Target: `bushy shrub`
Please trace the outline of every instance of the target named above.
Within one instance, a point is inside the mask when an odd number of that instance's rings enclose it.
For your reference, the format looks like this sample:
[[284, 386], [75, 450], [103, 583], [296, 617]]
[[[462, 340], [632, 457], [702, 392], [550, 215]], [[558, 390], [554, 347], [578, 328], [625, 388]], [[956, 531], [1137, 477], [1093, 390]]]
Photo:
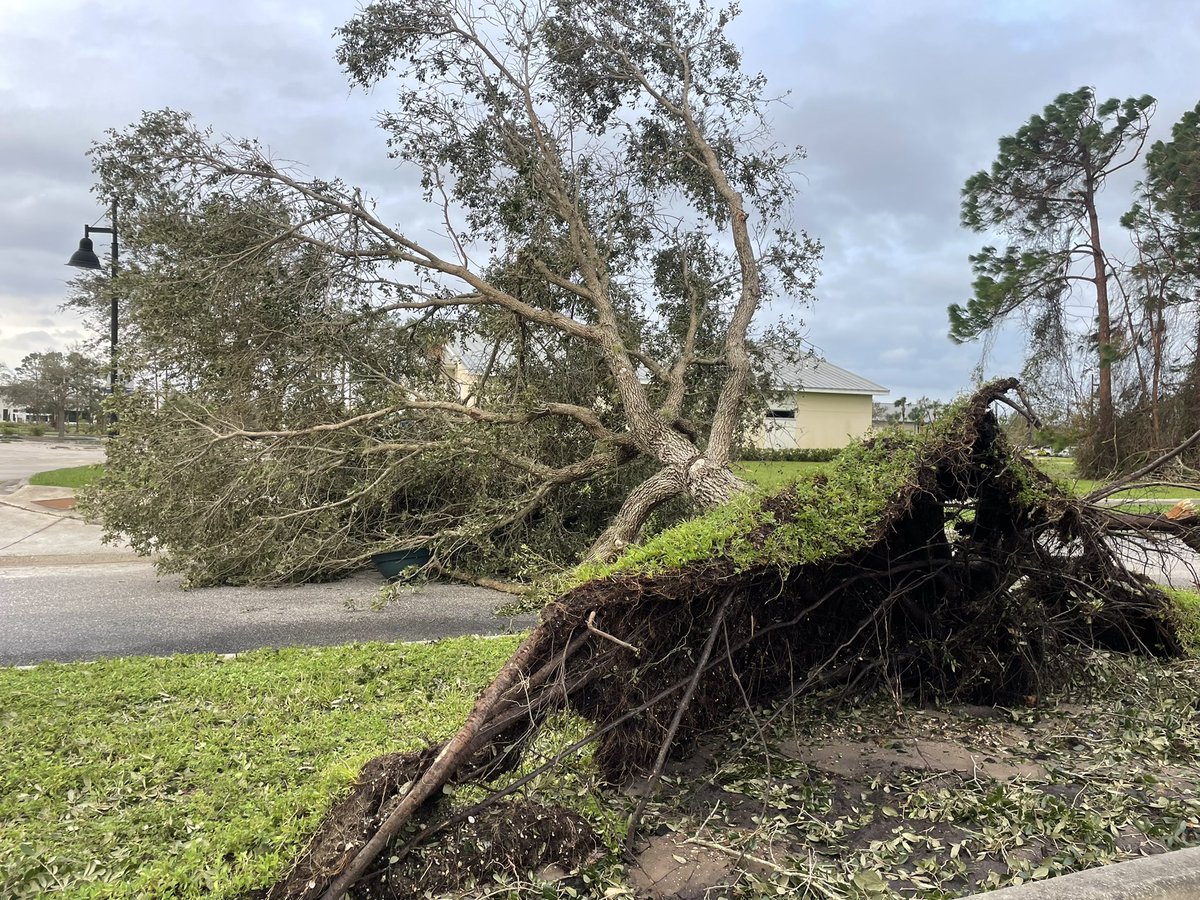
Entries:
[[844, 448], [793, 448], [779, 449], [745, 448], [740, 452], [740, 460], [745, 461], [780, 462], [829, 462], [836, 458]]

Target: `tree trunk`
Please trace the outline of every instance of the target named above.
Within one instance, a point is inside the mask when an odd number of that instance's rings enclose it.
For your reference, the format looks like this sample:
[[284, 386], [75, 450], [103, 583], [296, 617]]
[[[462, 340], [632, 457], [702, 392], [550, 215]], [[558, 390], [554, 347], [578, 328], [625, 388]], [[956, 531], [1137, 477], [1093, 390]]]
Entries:
[[1162, 441], [1160, 415], [1160, 400], [1164, 353], [1165, 324], [1163, 314], [1163, 301], [1161, 297], [1154, 300], [1157, 308], [1151, 313], [1152, 329], [1152, 337], [1151, 418], [1152, 449], [1162, 449]]
[[[1184, 414], [1186, 425], [1180, 432], [1200, 427], [1200, 316], [1197, 316], [1194, 324], [1193, 343], [1191, 349], [1191, 361], [1188, 367], [1188, 375], [1184, 392]], [[1173, 440], [1177, 439], [1177, 435], [1172, 435]]]
[[636, 540], [649, 517], [660, 505], [684, 492], [701, 508], [708, 508], [725, 502], [747, 486], [729, 468], [730, 451], [739, 409], [745, 393], [744, 386], [734, 391], [728, 382], [721, 394], [726, 405], [715, 412], [707, 452], [700, 451], [695, 442], [672, 425], [660, 411], [652, 408], [627, 351], [620, 343], [614, 327], [614, 338], [609, 346], [609, 364], [627, 416], [630, 435], [641, 452], [662, 464], [662, 468], [631, 492], [610, 524], [599, 537], [587, 554], [588, 560], [607, 560], [619, 555]]
[[1090, 178], [1087, 183], [1085, 200], [1094, 271], [1094, 282], [1096, 287], [1097, 311], [1098, 390], [1097, 401], [1097, 449], [1095, 464], [1100, 468], [1114, 469], [1117, 463], [1117, 455], [1111, 369], [1112, 348], [1106, 260], [1102, 249], [1099, 223], [1095, 203], [1095, 186]]
[[667, 466], [655, 473], [631, 492], [610, 524], [598, 538], [589, 551], [586, 558], [591, 561], [606, 561], [618, 556], [636, 541], [651, 514], [665, 502], [684, 492], [699, 506], [705, 508], [721, 504], [746, 488], [746, 484], [727, 468], [713, 464], [705, 456], [698, 456], [685, 467]]

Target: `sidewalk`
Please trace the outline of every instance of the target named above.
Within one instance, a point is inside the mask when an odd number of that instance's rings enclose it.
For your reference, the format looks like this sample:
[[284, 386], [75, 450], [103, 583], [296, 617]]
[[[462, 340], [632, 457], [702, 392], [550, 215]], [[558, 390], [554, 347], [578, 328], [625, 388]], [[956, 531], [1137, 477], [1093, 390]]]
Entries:
[[13, 567], [54, 566], [142, 561], [145, 565], [149, 564], [123, 544], [103, 544], [101, 526], [84, 522], [74, 510], [74, 493], [71, 489], [25, 485], [10, 493], [0, 495], [0, 568]]

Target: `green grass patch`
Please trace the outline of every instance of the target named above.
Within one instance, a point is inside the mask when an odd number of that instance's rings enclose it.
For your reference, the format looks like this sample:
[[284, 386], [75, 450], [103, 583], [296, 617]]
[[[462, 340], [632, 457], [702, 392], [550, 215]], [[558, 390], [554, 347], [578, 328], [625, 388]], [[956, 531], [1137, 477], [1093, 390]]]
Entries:
[[[1073, 460], [1066, 458], [1041, 457], [1033, 459], [1039, 469], [1076, 495], [1083, 496], [1110, 482], [1103, 480], [1083, 478], [1076, 475]], [[1160, 498], [1165, 499], [1200, 498], [1200, 491], [1166, 486], [1157, 486], [1117, 492], [1113, 497], [1119, 498], [1151, 500]]]
[[780, 462], [744, 461], [734, 464], [734, 470], [736, 474], [762, 488], [769, 490], [781, 487], [787, 483], [806, 478], [830, 468], [832, 462]]
[[475, 697], [517, 645], [516, 637], [491, 640], [460, 638], [432, 644], [374, 644], [329, 648], [256, 651], [227, 661], [211, 655], [121, 659], [79, 664], [45, 664], [29, 670], [0, 669], [0, 896], [14, 900], [52, 895], [68, 897], [228, 897], [271, 884], [283, 871], [339, 793], [348, 787], [363, 762], [382, 751], [414, 749], [449, 736], [461, 723]]
[[1170, 597], [1174, 604], [1180, 636], [1189, 653], [1193, 656], [1200, 657], [1200, 593], [1190, 590], [1163, 586], [1162, 590]]
[[101, 477], [104, 472], [104, 464], [92, 464], [82, 466], [63, 468], [38, 473], [30, 477], [29, 484], [39, 486], [50, 486], [68, 488], [77, 490], [91, 483]]

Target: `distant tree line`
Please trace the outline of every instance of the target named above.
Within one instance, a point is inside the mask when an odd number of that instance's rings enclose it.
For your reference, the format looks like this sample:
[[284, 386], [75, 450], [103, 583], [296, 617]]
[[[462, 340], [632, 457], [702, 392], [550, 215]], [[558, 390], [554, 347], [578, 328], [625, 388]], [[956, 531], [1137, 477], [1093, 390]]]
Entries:
[[[1001, 235], [1009, 241], [1003, 249], [988, 245], [970, 258], [975, 275], [973, 298], [949, 308], [950, 338], [963, 343], [990, 334], [999, 323], [1015, 318], [1024, 328], [1029, 343], [1024, 378], [1061, 425], [1082, 433], [1078, 462], [1085, 471], [1097, 473], [1132, 467], [1154, 452], [1178, 443], [1200, 427], [1200, 320], [1197, 303], [1200, 268], [1200, 103], [1175, 123], [1170, 138], [1146, 146], [1156, 101], [1150, 96], [1099, 101], [1090, 87], [1061, 95], [1014, 134], [1000, 139], [998, 154], [990, 169], [973, 174], [963, 189], [962, 223], [973, 231]], [[1127, 233], [1129, 252], [1115, 252], [1114, 224], [1104, 220], [1099, 199], [1110, 176], [1142, 160], [1143, 169], [1131, 207], [1118, 221]]]
[[891, 425], [912, 424], [918, 431], [926, 425], [931, 424], [940, 417], [945, 408], [945, 404], [941, 401], [922, 396], [914, 401], [910, 401], [905, 395], [892, 402], [892, 411], [885, 412], [884, 419]]
[[106, 391], [104, 366], [96, 358], [80, 350], [37, 352], [27, 354], [13, 371], [0, 370], [0, 392], [16, 406], [35, 416], [46, 417], [61, 436], [65, 434], [69, 421], [74, 422], [77, 431], [82, 421], [93, 423], [99, 419], [101, 403]]

